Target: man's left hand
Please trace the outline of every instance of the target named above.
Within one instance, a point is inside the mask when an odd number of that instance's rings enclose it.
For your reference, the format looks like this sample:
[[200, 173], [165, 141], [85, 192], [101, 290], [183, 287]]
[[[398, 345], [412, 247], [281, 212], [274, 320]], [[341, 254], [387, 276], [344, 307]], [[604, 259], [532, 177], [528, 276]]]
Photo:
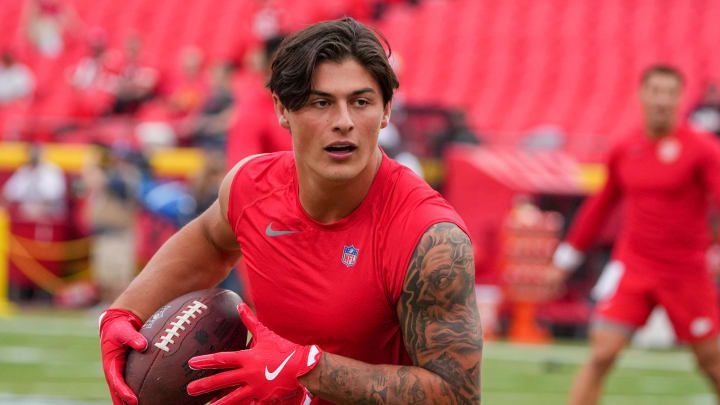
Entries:
[[248, 404], [253, 403], [263, 404], [267, 403], [291, 405], [305, 405], [310, 403], [312, 396], [298, 381], [298, 377], [307, 374], [319, 363], [322, 352], [316, 345], [303, 346], [291, 342], [279, 336], [259, 322], [248, 306], [243, 303], [238, 306], [240, 317], [254, 338], [250, 349], [233, 352], [223, 352], [193, 357], [189, 362], [189, 366], [194, 369], [230, 369], [223, 372], [191, 382], [187, 387], [187, 392], [191, 395], [200, 395], [208, 392], [230, 388], [235, 390], [210, 403], [214, 405]]

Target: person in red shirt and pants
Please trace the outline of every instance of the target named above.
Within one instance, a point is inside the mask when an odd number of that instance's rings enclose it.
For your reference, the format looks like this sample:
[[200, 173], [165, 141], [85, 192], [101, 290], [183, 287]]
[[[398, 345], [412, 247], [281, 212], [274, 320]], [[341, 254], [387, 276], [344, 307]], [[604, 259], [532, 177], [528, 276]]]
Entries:
[[634, 132], [609, 151], [607, 183], [599, 193], [586, 201], [580, 210], [565, 241], [559, 245], [554, 257], [554, 280], [560, 282], [571, 271], [580, 265], [605, 221], [619, 202], [623, 202], [622, 228], [616, 241], [612, 260], [597, 283], [605, 288], [596, 306], [590, 333], [591, 350], [589, 358], [578, 373], [570, 391], [568, 404], [586, 405], [598, 403], [604, 379], [618, 355], [629, 342], [633, 332], [644, 325], [654, 307], [659, 304], [664, 307], [680, 341], [687, 343], [692, 350], [702, 371], [709, 377], [716, 391], [720, 393], [720, 345], [717, 338], [720, 324], [716, 286], [706, 264], [706, 254], [710, 241], [708, 225], [709, 196], [720, 197], [720, 148], [711, 135], [699, 133], [677, 122], [677, 114], [685, 80], [679, 71], [669, 66], [656, 65], [647, 69], [642, 77], [640, 95], [645, 117], [644, 128]]

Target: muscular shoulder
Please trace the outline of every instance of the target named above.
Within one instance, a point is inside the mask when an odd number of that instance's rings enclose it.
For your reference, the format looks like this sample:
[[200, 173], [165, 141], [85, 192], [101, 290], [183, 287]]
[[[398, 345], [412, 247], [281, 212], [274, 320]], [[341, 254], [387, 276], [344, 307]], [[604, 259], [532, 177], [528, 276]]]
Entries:
[[396, 177], [386, 186], [386, 194], [382, 198], [383, 212], [380, 222], [380, 226], [376, 228], [382, 273], [385, 283], [389, 301], [394, 305], [399, 299], [410, 259], [422, 237], [433, 225], [443, 222], [455, 224], [458, 229], [465, 229], [465, 223], [453, 208], [438, 192], [434, 190], [423, 180], [406, 168], [401, 168], [395, 173]]
[[287, 175], [289, 170], [294, 167], [294, 158], [291, 151], [280, 152], [252, 155], [239, 162], [228, 174], [231, 178], [231, 182], [246, 182], [257, 183], [258, 188], [271, 187], [276, 183], [280, 182], [284, 184], [288, 181]]
[[256, 195], [264, 193], [276, 186], [289, 182], [288, 171], [294, 164], [292, 152], [279, 152], [273, 153], [253, 155], [245, 158], [236, 164], [226, 175], [221, 184], [219, 192], [219, 198], [222, 214], [227, 218], [234, 206], [242, 205], [244, 200], [252, 200]]
[[[457, 215], [451, 205], [435, 190], [431, 188], [428, 184], [409, 169], [393, 161], [393, 166], [389, 180], [385, 187], [385, 192], [383, 197], [384, 211], [384, 221], [389, 222], [398, 222], [406, 224], [419, 223], [420, 226], [433, 218], [455, 218]], [[395, 226], [390, 229], [397, 229]]]

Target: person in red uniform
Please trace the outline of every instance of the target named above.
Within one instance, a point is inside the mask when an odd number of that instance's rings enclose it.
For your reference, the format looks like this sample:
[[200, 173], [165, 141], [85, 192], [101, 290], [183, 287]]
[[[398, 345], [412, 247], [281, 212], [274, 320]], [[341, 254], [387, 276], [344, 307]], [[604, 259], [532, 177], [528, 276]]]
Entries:
[[647, 69], [642, 78], [640, 95], [645, 117], [645, 127], [635, 131], [616, 145], [609, 153], [607, 182], [602, 190], [583, 204], [564, 243], [560, 244], [554, 256], [556, 281], [561, 279], [580, 264], [613, 209], [623, 201], [622, 227], [615, 244], [612, 260], [596, 285], [604, 290], [596, 306], [590, 337], [591, 350], [589, 358], [577, 375], [569, 395], [569, 405], [597, 404], [604, 379], [618, 355], [629, 342], [633, 332], [644, 325], [654, 307], [659, 304], [664, 307], [679, 340], [687, 343], [692, 350], [702, 371], [710, 378], [716, 391], [720, 392], [720, 346], [717, 339], [720, 324], [716, 288], [706, 265], [706, 254], [709, 244], [708, 213], [711, 196], [720, 197], [720, 152], [715, 140], [708, 134], [698, 133], [676, 121], [684, 80], [680, 72], [670, 66], [656, 65]]
[[227, 371], [191, 382], [186, 389], [191, 395], [220, 391], [218, 404], [341, 404], [480, 403], [481, 327], [475, 298], [472, 247], [462, 220], [447, 202], [412, 172], [387, 157], [377, 145], [378, 131], [389, 123], [393, 90], [399, 86], [382, 45], [372, 30], [350, 18], [313, 24], [285, 40], [273, 61], [269, 84], [280, 125], [292, 133], [293, 151], [253, 156], [240, 161], [224, 178], [216, 203], [171, 238], [157, 253], [131, 285], [101, 317], [101, 344], [105, 374], [115, 404], [138, 402], [124, 382], [122, 372], [128, 349], [143, 350], [148, 344], [136, 330], [160, 306], [183, 293], [213, 286], [221, 280], [241, 255], [246, 259], [251, 292], [257, 314], [241, 303], [239, 314], [253, 335], [254, 344], [247, 350], [193, 357], [188, 364], [195, 369], [219, 368]]
[[292, 150], [292, 139], [287, 129], [278, 125], [272, 98], [268, 97], [265, 85], [271, 74], [271, 65], [272, 57], [283, 40], [283, 36], [276, 36], [265, 40], [262, 51], [258, 51], [256, 58], [259, 72], [252, 74], [243, 82], [243, 86], [237, 86], [236, 91], [241, 94], [227, 138], [226, 161], [229, 169], [233, 167], [244, 158], [257, 154]]

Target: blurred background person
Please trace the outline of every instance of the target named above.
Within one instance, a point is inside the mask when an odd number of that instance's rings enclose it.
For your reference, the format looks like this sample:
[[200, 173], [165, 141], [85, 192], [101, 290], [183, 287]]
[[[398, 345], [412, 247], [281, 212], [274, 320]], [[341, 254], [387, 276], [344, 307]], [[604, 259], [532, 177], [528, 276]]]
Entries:
[[230, 79], [232, 68], [228, 63], [218, 63], [210, 69], [210, 83], [209, 88], [199, 110], [185, 118], [185, 131], [189, 136], [192, 145], [208, 149], [225, 150], [226, 140], [230, 125], [230, 121], [235, 105], [235, 98], [231, 90]]
[[62, 0], [30, 0], [26, 2], [26, 17], [25, 26], [27, 37], [37, 50], [44, 56], [52, 58], [59, 57], [65, 46], [64, 35], [66, 30], [70, 25], [75, 23], [75, 18], [74, 11], [68, 3]]
[[67, 78], [73, 91], [73, 112], [77, 117], [95, 118], [111, 109], [115, 101], [114, 89], [116, 85], [118, 71], [113, 71], [113, 64], [118, 65], [121, 57], [118, 50], [113, 51], [107, 49], [107, 39], [104, 30], [98, 27], [94, 27], [89, 31], [86, 44], [87, 52], [76, 64], [67, 70]]
[[[226, 173], [225, 151], [221, 149], [209, 149], [204, 151], [204, 164], [202, 169], [198, 175], [191, 179], [191, 192], [196, 204], [196, 209], [195, 216], [199, 215], [210, 207], [217, 200], [219, 187]], [[232, 290], [241, 295], [245, 301], [249, 302], [249, 298], [243, 286], [246, 284], [242, 261], [240, 260], [218, 287]]]
[[210, 207], [217, 198], [219, 186], [225, 174], [225, 160], [224, 151], [220, 150], [209, 150], [204, 152], [204, 163], [200, 172], [191, 179], [191, 191], [196, 203], [196, 215], [200, 214]]
[[18, 100], [26, 99], [30, 99], [34, 91], [35, 83], [33, 74], [27, 66], [16, 61], [13, 55], [8, 49], [2, 52], [2, 58], [0, 62], [0, 106], [6, 105]]
[[227, 166], [232, 167], [243, 158], [260, 153], [267, 153], [286, 150], [292, 150], [292, 139], [288, 131], [277, 124], [277, 118], [272, 99], [264, 85], [269, 77], [272, 58], [284, 37], [278, 34], [269, 38], [249, 57], [250, 72], [237, 92], [239, 98], [228, 136], [227, 159]]
[[707, 267], [709, 195], [720, 201], [720, 146], [714, 138], [705, 133], [699, 133], [678, 121], [678, 108], [683, 95], [684, 78], [676, 68], [654, 64], [643, 73], [639, 94], [644, 113], [644, 127], [631, 134], [612, 149], [609, 155], [607, 181], [602, 191], [585, 202], [574, 222], [564, 243], [559, 246], [554, 257], [554, 277], [557, 282], [579, 266], [604, 224], [620, 201], [624, 203], [622, 228], [614, 249], [613, 260], [605, 269], [595, 288], [597, 302], [590, 332], [590, 355], [578, 373], [569, 394], [569, 405], [590, 405], [598, 403], [604, 380], [621, 351], [628, 345], [634, 332], [645, 324], [655, 306], [664, 306], [679, 341], [689, 345], [702, 372], [709, 378], [716, 393], [720, 394], [720, 343], [717, 338], [720, 327], [717, 288]]
[[158, 73], [154, 68], [144, 65], [142, 61], [142, 38], [137, 34], [133, 34], [126, 40], [125, 55], [125, 60], [115, 83], [114, 93], [115, 97], [115, 101], [110, 113], [115, 114], [127, 114], [131, 115], [135, 114], [144, 103], [152, 99], [156, 94], [156, 88], [159, 79]]
[[41, 145], [33, 144], [29, 150], [29, 159], [28, 163], [19, 168], [8, 180], [3, 187], [3, 197], [6, 203], [16, 206], [18, 215], [24, 220], [42, 223], [57, 221], [63, 219], [67, 212], [66, 195], [67, 186], [65, 177], [62, 171], [57, 165], [42, 158], [42, 149]]
[[[57, 226], [67, 220], [67, 185], [65, 175], [57, 165], [44, 159], [41, 145], [33, 144], [29, 149], [29, 161], [14, 172], [4, 185], [1, 198], [9, 213], [12, 221], [11, 232], [19, 236], [33, 240], [49, 242], [62, 239], [64, 231]], [[9, 294], [11, 299], [21, 302], [50, 299], [50, 295], [17, 266], [10, 266], [9, 283]], [[59, 263], [44, 263], [49, 271], [56, 275], [60, 273]]]
[[92, 244], [91, 265], [94, 279], [99, 289], [101, 302], [110, 303], [126, 288], [137, 273], [137, 266], [135, 258], [135, 219], [138, 207], [136, 192], [139, 181], [139, 172], [132, 164], [122, 157], [127, 153], [99, 145], [96, 160], [87, 166], [83, 174], [83, 179], [87, 187], [87, 215], [92, 234]]
[[166, 98], [168, 106], [174, 118], [183, 118], [190, 114], [194, 113], [201, 107], [204, 100], [204, 96], [208, 90], [208, 81], [204, 69], [205, 62], [203, 51], [199, 48], [195, 46], [190, 46], [183, 49], [180, 54], [178, 71], [167, 80], [166, 89]]
[[380, 130], [378, 138], [378, 144], [385, 152], [389, 156], [397, 161], [401, 164], [409, 168], [420, 177], [424, 177], [423, 168], [418, 158], [410, 152], [404, 150], [401, 137], [397, 127], [390, 122], [386, 127]]
[[714, 83], [710, 83], [706, 88], [700, 100], [694, 106], [689, 116], [689, 122], [700, 130], [708, 131], [720, 137], [720, 96], [718, 93], [717, 87]]

